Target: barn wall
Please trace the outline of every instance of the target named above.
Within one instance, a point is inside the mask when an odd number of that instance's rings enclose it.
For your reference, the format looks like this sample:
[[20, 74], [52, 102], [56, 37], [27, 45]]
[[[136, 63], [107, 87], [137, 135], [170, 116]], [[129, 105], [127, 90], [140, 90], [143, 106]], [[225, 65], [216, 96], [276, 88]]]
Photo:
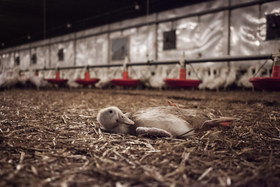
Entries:
[[[124, 60], [112, 60], [112, 40], [123, 37], [127, 37], [128, 41], [127, 52], [129, 58], [132, 62], [144, 62], [148, 60], [163, 61], [180, 59], [183, 53], [189, 58], [197, 58], [218, 57], [228, 55], [255, 55], [279, 52], [280, 44], [279, 40], [274, 40], [266, 41], [266, 22], [265, 15], [270, 13], [280, 12], [280, 2], [276, 1], [258, 5], [235, 9], [228, 11], [221, 11], [204, 15], [175, 19], [186, 14], [197, 13], [212, 9], [254, 1], [255, 0], [238, 1], [240, 0], [217, 0], [165, 11], [160, 13], [138, 18], [123, 21], [90, 29], [67, 35], [41, 41], [0, 51], [1, 57], [1, 67], [2, 69], [15, 67], [14, 57], [20, 56], [20, 69], [51, 67], [82, 66], [88, 65], [107, 64], [122, 63]], [[163, 32], [172, 30], [176, 30], [176, 49], [163, 50]], [[157, 24], [143, 24], [155, 21], [161, 21], [168, 18], [174, 18], [174, 20]], [[30, 58], [34, 52], [37, 56], [37, 64], [30, 63]], [[58, 60], [58, 50], [63, 48], [64, 56], [63, 60]], [[131, 26], [141, 24], [141, 26], [133, 27], [122, 30], [117, 30], [122, 28]]]

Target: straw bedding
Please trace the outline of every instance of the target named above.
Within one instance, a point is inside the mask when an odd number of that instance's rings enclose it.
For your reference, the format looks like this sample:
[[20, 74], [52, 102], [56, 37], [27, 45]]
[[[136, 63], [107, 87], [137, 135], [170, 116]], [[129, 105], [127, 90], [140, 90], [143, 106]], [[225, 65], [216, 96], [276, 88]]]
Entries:
[[[280, 110], [279, 93], [241, 91], [223, 92], [181, 91], [121, 90], [104, 90], [87, 89], [83, 90], [46, 90], [42, 91], [28, 90], [13, 90], [0, 92], [0, 186], [115, 186], [119, 187], [124, 186], [280, 186]], [[144, 107], [167, 105], [168, 100], [177, 103], [182, 107], [214, 110], [217, 116], [227, 116], [239, 118], [231, 127], [222, 127], [199, 133], [194, 137], [183, 139], [157, 138], [138, 137], [127, 135], [110, 134], [102, 131], [96, 119], [98, 110], [107, 106], [114, 105], [126, 112], [135, 111]]]

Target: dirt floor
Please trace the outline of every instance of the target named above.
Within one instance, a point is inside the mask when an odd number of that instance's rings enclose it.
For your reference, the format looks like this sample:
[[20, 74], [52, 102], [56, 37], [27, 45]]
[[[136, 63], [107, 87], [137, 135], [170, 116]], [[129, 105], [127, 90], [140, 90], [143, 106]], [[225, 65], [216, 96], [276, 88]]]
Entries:
[[[215, 92], [178, 90], [174, 91], [134, 90], [103, 90], [93, 89], [71, 90], [12, 90], [0, 92], [0, 186], [115, 186], [119, 187], [124, 186], [280, 186], [280, 92], [242, 91]], [[221, 127], [199, 133], [195, 137], [183, 139], [159, 138], [149, 138], [126, 135], [110, 134], [102, 131], [96, 119], [98, 110], [107, 106], [114, 105], [126, 112], [136, 111], [141, 108], [155, 106], [167, 105], [167, 99], [189, 108], [215, 110], [218, 116], [227, 116], [239, 118], [231, 127]]]

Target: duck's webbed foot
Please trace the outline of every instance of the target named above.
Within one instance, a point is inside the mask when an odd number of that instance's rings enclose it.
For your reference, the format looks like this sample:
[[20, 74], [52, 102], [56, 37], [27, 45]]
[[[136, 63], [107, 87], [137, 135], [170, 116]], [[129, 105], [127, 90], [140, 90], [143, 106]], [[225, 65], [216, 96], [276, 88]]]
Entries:
[[147, 136], [162, 137], [172, 137], [172, 135], [168, 132], [165, 130], [157, 128], [151, 127], [137, 127], [136, 130], [137, 135], [143, 136]]
[[220, 118], [214, 119], [205, 121], [200, 130], [208, 130], [214, 127], [221, 126], [230, 126], [233, 122], [234, 120], [235, 122], [236, 118], [228, 117], [222, 117]]

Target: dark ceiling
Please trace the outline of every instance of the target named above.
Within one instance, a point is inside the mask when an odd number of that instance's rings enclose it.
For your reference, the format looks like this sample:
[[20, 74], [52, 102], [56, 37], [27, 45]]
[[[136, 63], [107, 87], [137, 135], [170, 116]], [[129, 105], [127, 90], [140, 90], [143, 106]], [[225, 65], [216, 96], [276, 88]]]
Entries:
[[149, 2], [149, 14], [200, 2], [208, 0], [0, 0], [0, 49], [9, 47], [34, 41], [61, 35], [113, 22], [145, 15], [147, 14], [147, 2]]

